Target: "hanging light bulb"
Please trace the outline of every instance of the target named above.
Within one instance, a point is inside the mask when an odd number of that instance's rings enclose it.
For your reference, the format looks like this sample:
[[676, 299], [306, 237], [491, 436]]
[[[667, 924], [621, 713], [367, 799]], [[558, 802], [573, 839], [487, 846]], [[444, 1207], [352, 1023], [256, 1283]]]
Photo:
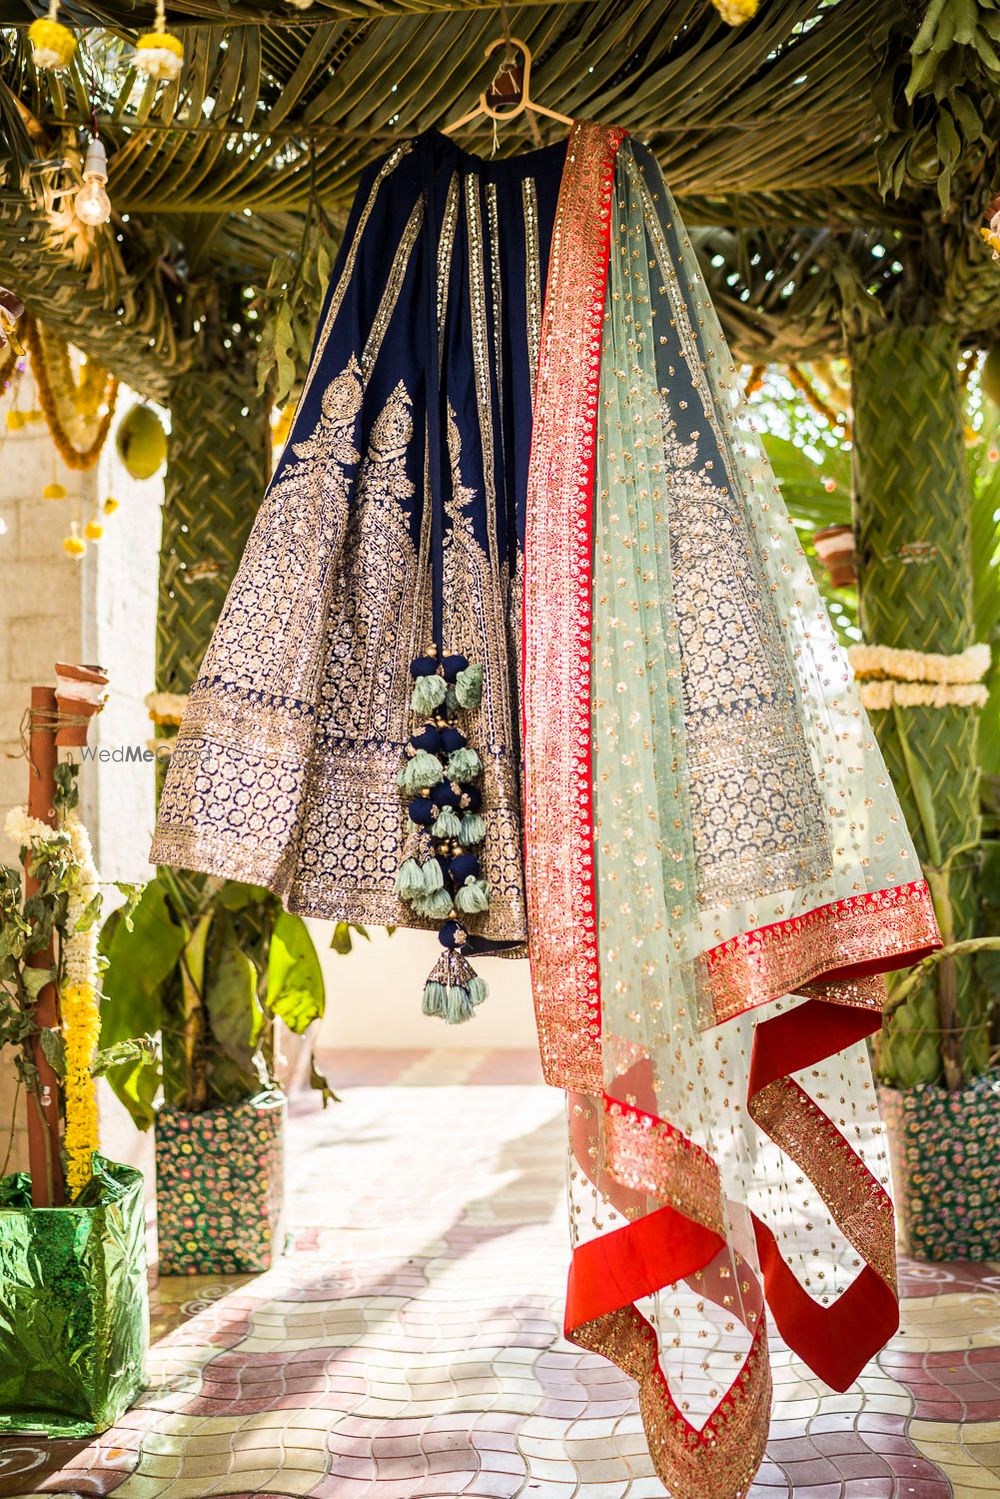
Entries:
[[111, 216], [111, 202], [104, 185], [108, 179], [107, 157], [103, 143], [95, 135], [88, 146], [83, 172], [84, 185], [77, 193], [74, 205], [76, 217], [87, 226], [97, 226], [107, 223]]

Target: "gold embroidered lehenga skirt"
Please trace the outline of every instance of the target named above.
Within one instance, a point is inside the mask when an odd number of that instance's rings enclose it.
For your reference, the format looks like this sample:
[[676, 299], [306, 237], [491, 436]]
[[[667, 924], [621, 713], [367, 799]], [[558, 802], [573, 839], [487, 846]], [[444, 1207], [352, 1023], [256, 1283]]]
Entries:
[[410, 661], [434, 643], [443, 703], [449, 652], [483, 665], [482, 701], [462, 722], [481, 762], [475, 801], [486, 827], [480, 859], [490, 907], [444, 924], [489, 945], [528, 942], [544, 1071], [568, 1097], [573, 1250], [565, 1331], [634, 1376], [656, 1469], [677, 1499], [727, 1499], [745, 1492], [762, 1457], [771, 1399], [766, 1316], [821, 1379], [843, 1390], [897, 1327], [892, 1203], [865, 1039], [880, 1025], [886, 972], [938, 945], [933, 908], [882, 760], [758, 440], [743, 413], [736, 375], [684, 231], [651, 155], [617, 130], [578, 124], [565, 146], [487, 165], [433, 133], [398, 149], [362, 183], [319, 330], [309, 386], [191, 700], [162, 801], [154, 858], [270, 885], [295, 909], [347, 919], [415, 923], [393, 886], [401, 865], [450, 867], [418, 816], [449, 807], [446, 770], [408, 804], [395, 785], [412, 730]]

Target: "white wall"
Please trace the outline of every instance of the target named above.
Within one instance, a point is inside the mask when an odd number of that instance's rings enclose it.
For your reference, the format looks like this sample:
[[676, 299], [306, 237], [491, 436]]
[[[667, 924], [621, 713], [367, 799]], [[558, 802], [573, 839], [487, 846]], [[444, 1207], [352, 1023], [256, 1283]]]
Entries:
[[[6, 431], [6, 414], [13, 401], [10, 393], [0, 400], [0, 519], [7, 529], [0, 534], [0, 859], [14, 863], [18, 854], [2, 830], [6, 811], [27, 799], [27, 763], [20, 754], [19, 727], [33, 684], [53, 684], [56, 659], [97, 662], [111, 675], [109, 703], [90, 731], [90, 745], [110, 749], [125, 744], [143, 745], [153, 731], [142, 699], [153, 687], [156, 600], [162, 477], [139, 484], [125, 473], [110, 440], [94, 470], [79, 472], [64, 467], [43, 421], [14, 432]], [[154, 804], [153, 763], [88, 762], [80, 764], [81, 813], [89, 829], [102, 881], [137, 880], [149, 875], [147, 855]], [[102, 1147], [117, 1158], [150, 1167], [151, 1141], [139, 1136], [105, 1085], [100, 1088]], [[109, 494], [120, 501], [118, 510], [104, 520], [104, 534], [79, 561], [67, 556], [61, 545], [74, 517], [84, 525]], [[0, 1063], [0, 1136], [4, 1135], [12, 1101], [10, 1058]], [[11, 1169], [27, 1165], [21, 1110]], [[19, 410], [37, 406], [29, 375], [24, 377], [18, 396]], [[42, 500], [42, 489], [54, 479], [68, 490], [65, 500]], [[119, 396], [118, 418], [128, 410], [135, 397], [123, 388]], [[109, 889], [109, 905], [119, 897]]]
[[473, 959], [473, 965], [489, 986], [489, 996], [469, 1023], [453, 1026], [424, 1016], [421, 1009], [423, 984], [441, 952], [434, 933], [399, 929], [390, 937], [382, 928], [371, 928], [371, 942], [355, 937], [352, 952], [342, 957], [328, 949], [332, 929], [327, 922], [311, 922], [311, 930], [322, 960], [327, 993], [326, 1012], [318, 1044], [324, 1047], [409, 1049], [522, 1048], [536, 1043], [527, 959]]

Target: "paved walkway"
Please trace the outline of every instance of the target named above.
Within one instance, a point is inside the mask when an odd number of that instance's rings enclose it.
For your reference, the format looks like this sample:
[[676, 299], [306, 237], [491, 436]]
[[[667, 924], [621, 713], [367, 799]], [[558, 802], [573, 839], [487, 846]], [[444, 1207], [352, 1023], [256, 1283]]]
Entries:
[[[535, 1059], [520, 1053], [411, 1053], [336, 1054], [326, 1064], [345, 1101], [325, 1114], [305, 1102], [290, 1124], [290, 1251], [270, 1275], [241, 1281], [177, 1280], [161, 1284], [149, 1392], [118, 1428], [91, 1444], [17, 1438], [0, 1442], [0, 1496], [114, 1494], [120, 1499], [200, 1499], [210, 1495], [315, 1496], [319, 1499], [441, 1499], [458, 1494], [497, 1499], [651, 1499], [664, 1493], [650, 1471], [631, 1383], [604, 1361], [566, 1344], [559, 1335], [567, 1251], [562, 1198], [563, 1136], [561, 1099], [538, 1083]], [[1000, 1491], [1000, 1266], [905, 1267], [903, 1330], [850, 1393], [832, 1394], [778, 1343], [774, 1345], [776, 1400], [771, 1444], [750, 1499], [983, 1499]]]

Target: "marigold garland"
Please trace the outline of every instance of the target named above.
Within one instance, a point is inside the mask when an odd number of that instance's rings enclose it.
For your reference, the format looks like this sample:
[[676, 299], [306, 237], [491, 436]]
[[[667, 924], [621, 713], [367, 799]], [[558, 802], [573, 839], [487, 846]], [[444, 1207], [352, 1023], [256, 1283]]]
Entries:
[[[78, 471], [90, 469], [96, 464], [109, 434], [118, 394], [118, 380], [87, 366], [78, 386], [74, 381], [65, 344], [48, 343], [38, 323], [26, 314], [23, 323], [24, 340], [28, 349], [41, 408], [58, 452], [67, 467]], [[82, 450], [76, 448], [64, 422], [85, 424], [89, 415], [95, 415], [101, 400], [106, 401], [106, 409], [88, 446]], [[96, 401], [93, 396], [98, 382], [103, 383], [103, 390]], [[92, 414], [86, 409], [93, 405]]]
[[92, 1158], [99, 1145], [99, 1129], [96, 1084], [91, 1070], [100, 1032], [100, 1019], [96, 992], [90, 984], [70, 984], [61, 989], [60, 995], [66, 1066], [65, 1087], [66, 1123], [64, 1141], [67, 1160], [66, 1182], [70, 1200], [75, 1199], [90, 1180], [92, 1173]]

